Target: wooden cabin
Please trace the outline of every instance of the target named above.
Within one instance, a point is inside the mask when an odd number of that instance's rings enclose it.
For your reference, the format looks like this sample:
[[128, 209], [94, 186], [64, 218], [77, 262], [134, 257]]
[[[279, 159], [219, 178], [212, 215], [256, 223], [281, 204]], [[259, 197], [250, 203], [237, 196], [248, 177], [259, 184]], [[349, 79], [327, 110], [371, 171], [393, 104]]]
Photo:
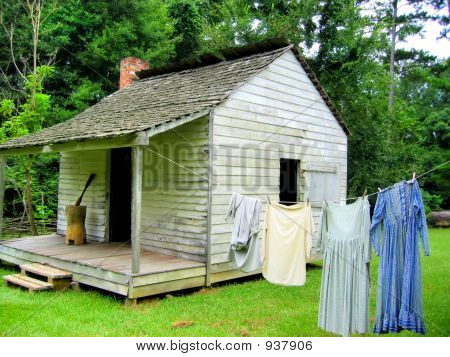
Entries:
[[[0, 156], [31, 154], [60, 153], [59, 200], [57, 232], [49, 236], [33, 237], [2, 241], [0, 245], [0, 259], [17, 264], [36, 262], [71, 271], [74, 281], [114, 292], [132, 299], [161, 293], [202, 286], [247, 275], [237, 270], [227, 257], [232, 226], [224, 220], [231, 192], [277, 201], [312, 200], [317, 225], [322, 200], [344, 201], [346, 194], [348, 128], [297, 49], [284, 41], [271, 41], [251, 46], [224, 50], [220, 56], [205, 55], [194, 61], [188, 61], [159, 68], [150, 68], [142, 61], [132, 58], [123, 59], [121, 66], [121, 82], [124, 87], [68, 121], [29, 135], [8, 141], [0, 146]], [[87, 207], [86, 226], [89, 242], [81, 246], [65, 245], [64, 238], [66, 229], [65, 206], [75, 202], [90, 172], [97, 175], [82, 203]]]

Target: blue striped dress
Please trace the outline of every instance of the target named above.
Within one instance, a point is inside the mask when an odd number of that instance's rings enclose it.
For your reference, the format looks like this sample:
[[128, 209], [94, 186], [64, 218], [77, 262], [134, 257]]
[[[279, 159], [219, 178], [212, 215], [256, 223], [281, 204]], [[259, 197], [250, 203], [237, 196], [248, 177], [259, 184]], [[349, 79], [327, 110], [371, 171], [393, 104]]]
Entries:
[[407, 329], [420, 334], [426, 334], [423, 311], [419, 249], [419, 235], [420, 235], [425, 256], [429, 256], [429, 246], [425, 212], [419, 186], [416, 180], [400, 182], [378, 194], [370, 232], [372, 244], [376, 253], [380, 258], [378, 277], [376, 318], [373, 332], [378, 333], [397, 332], [403, 329]]

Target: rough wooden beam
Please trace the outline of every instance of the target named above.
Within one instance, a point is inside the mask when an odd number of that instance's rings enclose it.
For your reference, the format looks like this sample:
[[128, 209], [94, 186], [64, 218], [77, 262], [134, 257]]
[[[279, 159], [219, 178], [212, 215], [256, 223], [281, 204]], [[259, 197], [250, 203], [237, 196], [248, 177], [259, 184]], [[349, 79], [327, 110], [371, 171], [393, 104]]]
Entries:
[[111, 150], [108, 150], [106, 157], [106, 195], [104, 212], [105, 216], [105, 226], [104, 241], [109, 243], [110, 239], [110, 220], [111, 190]]
[[54, 153], [76, 151], [81, 151], [98, 150], [116, 148], [127, 147], [139, 145], [148, 145], [149, 141], [146, 133], [139, 133], [131, 134], [118, 137], [113, 137], [81, 141], [74, 141], [58, 144], [54, 144], [6, 149], [0, 150], [0, 157], [5, 156], [21, 155]]
[[208, 180], [209, 178], [208, 187], [207, 215], [207, 246], [206, 252], [207, 256], [206, 265], [206, 277], [205, 282], [206, 286], [211, 286], [211, 244], [212, 236], [211, 238], [212, 230], [212, 205], [213, 177], [213, 155], [214, 157], [213, 148], [213, 123], [214, 113], [212, 110], [209, 114], [209, 124], [208, 137], [209, 141], [208, 150], [209, 150], [208, 155]]
[[142, 146], [132, 147], [132, 187], [131, 228], [132, 261], [132, 273], [136, 274], [140, 272], [140, 259], [141, 249], [140, 245], [141, 235], [141, 209], [142, 187], [143, 152]]

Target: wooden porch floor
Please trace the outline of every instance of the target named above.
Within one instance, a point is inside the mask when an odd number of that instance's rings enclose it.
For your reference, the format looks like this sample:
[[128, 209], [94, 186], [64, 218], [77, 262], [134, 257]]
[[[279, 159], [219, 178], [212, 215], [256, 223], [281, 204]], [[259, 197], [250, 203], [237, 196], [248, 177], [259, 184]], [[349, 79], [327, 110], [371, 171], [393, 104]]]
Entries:
[[[24, 262], [34, 262], [45, 263], [74, 273], [74, 280], [131, 297], [139, 297], [191, 287], [204, 285], [205, 267], [204, 263], [176, 257], [149, 252], [142, 252], [140, 262], [140, 274], [131, 274], [131, 248], [129, 244], [123, 243], [104, 243], [90, 242], [84, 245], [66, 245], [64, 236], [56, 234], [43, 236], [20, 238], [0, 241], [0, 259], [16, 264], [20, 264]], [[185, 279], [191, 279], [190, 284]], [[165, 287], [160, 284], [167, 283]]]

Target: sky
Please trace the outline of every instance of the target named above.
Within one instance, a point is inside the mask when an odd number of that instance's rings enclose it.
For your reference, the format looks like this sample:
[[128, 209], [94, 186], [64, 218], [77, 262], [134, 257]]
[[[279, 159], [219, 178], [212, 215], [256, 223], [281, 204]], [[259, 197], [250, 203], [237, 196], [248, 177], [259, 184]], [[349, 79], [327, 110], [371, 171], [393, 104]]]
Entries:
[[[418, 35], [409, 37], [406, 42], [399, 43], [398, 47], [408, 49], [414, 48], [419, 49], [423, 49], [440, 58], [446, 58], [450, 57], [450, 41], [447, 39], [436, 40], [441, 30], [441, 26], [435, 22], [427, 22], [424, 28], [422, 36]], [[410, 10], [406, 6], [398, 10], [400, 14], [405, 11]], [[444, 9], [441, 13], [445, 15], [448, 9]]]
[[[419, 35], [411, 36], [405, 40], [407, 41], [397, 42], [396, 48], [413, 49], [411, 48], [427, 51], [431, 54], [441, 59], [450, 57], [450, 39], [438, 39], [440, 32], [442, 28], [440, 24], [434, 21], [428, 21]], [[413, 12], [413, 8], [411, 6], [407, 5], [405, 1], [400, 0], [399, 5], [398, 14], [400, 15]], [[306, 46], [302, 46], [302, 50], [305, 54], [305, 55], [313, 57], [317, 52], [319, 48], [319, 44], [315, 43], [309, 50]], [[374, 14], [373, 5], [371, 2], [367, 2], [362, 9], [363, 14], [367, 15]], [[427, 6], [427, 10], [430, 14], [437, 15], [446, 15], [448, 11], [447, 7], [438, 12]], [[380, 0], [386, 2], [391, 0]]]

